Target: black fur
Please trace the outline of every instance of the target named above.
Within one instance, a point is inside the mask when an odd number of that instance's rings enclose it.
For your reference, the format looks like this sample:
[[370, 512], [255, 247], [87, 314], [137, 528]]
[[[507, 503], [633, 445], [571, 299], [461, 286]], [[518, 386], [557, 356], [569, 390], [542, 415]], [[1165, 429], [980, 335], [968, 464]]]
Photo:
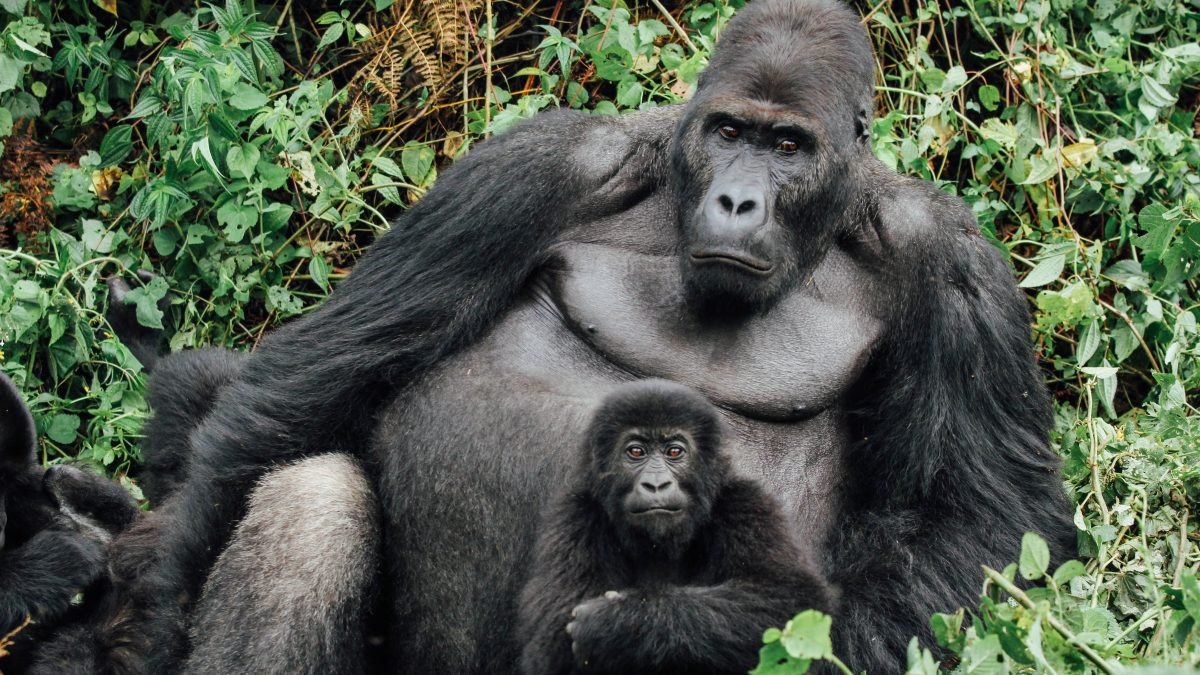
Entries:
[[141, 448], [144, 462], [139, 484], [146, 498], [155, 506], [163, 503], [185, 478], [190, 454], [190, 434], [208, 414], [220, 392], [237, 378], [245, 359], [244, 354], [222, 349], [213, 348], [178, 353], [155, 361], [155, 367], [148, 383], [148, 401], [152, 414], [144, 429], [145, 439]]
[[[898, 177], [877, 163], [866, 140], [873, 61], [859, 17], [834, 0], [756, 0], [729, 24], [694, 99], [684, 106], [609, 119], [562, 111], [539, 115], [506, 134], [479, 144], [385, 234], [322, 308], [268, 336], [221, 393], [189, 440], [193, 453], [158, 560], [132, 591], [154, 619], [137, 626], [153, 671], [168, 669], [186, 653], [184, 613], [246, 508], [246, 494], [270, 465], [339, 449], [371, 459], [382, 502], [397, 661], [426, 672], [503, 672], [513, 646], [496, 626], [506, 625], [543, 497], [570, 469], [551, 449], [579, 428], [583, 408], [628, 378], [657, 375], [691, 383], [719, 403], [738, 430], [736, 461], [755, 466], [801, 540], [844, 592], [833, 626], [839, 652], [856, 671], [899, 672], [909, 635], [928, 637], [928, 616], [972, 601], [982, 580], [979, 566], [1015, 560], [1024, 530], [1046, 535], [1058, 560], [1073, 552], [1073, 527], [1047, 440], [1050, 407], [1031, 350], [1026, 306], [999, 254], [979, 235], [966, 205], [924, 183]], [[774, 120], [795, 126], [801, 149], [787, 156], [772, 154]], [[718, 139], [720, 116], [733, 116], [744, 131], [731, 146]], [[732, 259], [696, 258], [696, 246], [730, 247]], [[711, 239], [713, 217], [743, 234]], [[748, 193], [733, 212], [701, 210]], [[602, 299], [587, 295], [597, 288], [616, 288]]]
[[[186, 477], [189, 451], [188, 436], [208, 412], [219, 391], [235, 377], [241, 365], [242, 354], [220, 349], [205, 349], [163, 357], [144, 350], [140, 358], [151, 372], [148, 399], [152, 413], [142, 450], [144, 463], [139, 484], [156, 509], [150, 514], [127, 513], [115, 508], [102, 509], [102, 494], [82, 495], [82, 506], [87, 512], [121, 514], [121, 521], [109, 524], [115, 538], [107, 544], [108, 575], [89, 592], [89, 602], [67, 623], [39, 644], [28, 675], [131, 675], [149, 671], [143, 656], [151, 650], [137, 626], [158, 620], [152, 606], [137, 602], [136, 583], [154, 565], [160, 551], [162, 531], [171, 523], [174, 509], [171, 496]], [[128, 332], [133, 325], [113, 318], [130, 312], [114, 296], [108, 319], [126, 344], [159, 344], [158, 333], [136, 326], [132, 335]], [[128, 499], [123, 489], [113, 485]]]
[[[10, 656], [0, 660], [0, 672], [25, 673], [57, 630], [81, 624], [108, 590], [105, 547], [112, 536], [128, 527], [137, 517], [137, 506], [124, 488], [98, 475], [75, 467], [57, 466], [45, 471], [36, 459], [36, 435], [32, 418], [14, 384], [0, 373], [0, 636], [20, 628], [28, 619], [31, 623], [16, 633]], [[83, 592], [83, 604], [73, 607], [73, 599]]]
[[[764, 626], [781, 625], [805, 607], [831, 611], [831, 594], [792, 543], [776, 504], [754, 482], [735, 476], [721, 446], [718, 414], [704, 398], [687, 387], [649, 379], [617, 389], [605, 399], [592, 422], [570, 490], [553, 503], [540, 526], [530, 578], [521, 596], [519, 634], [525, 644], [520, 666], [524, 675], [558, 675], [568, 673], [745, 673], [755, 664]], [[634, 523], [625, 502], [640, 475], [631, 473], [620, 436], [634, 429], [643, 437], [682, 437], [688, 463], [675, 475], [688, 499], [685, 513], [668, 521], [670, 528], [648, 539], [642, 525]]]

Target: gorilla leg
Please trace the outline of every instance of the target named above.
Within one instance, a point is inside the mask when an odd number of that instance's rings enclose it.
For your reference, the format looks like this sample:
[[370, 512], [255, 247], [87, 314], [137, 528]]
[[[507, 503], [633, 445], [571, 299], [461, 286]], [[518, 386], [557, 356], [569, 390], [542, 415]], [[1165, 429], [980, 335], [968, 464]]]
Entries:
[[156, 507], [162, 504], [185, 478], [190, 455], [190, 434], [207, 416], [221, 391], [237, 377], [245, 361], [246, 354], [218, 348], [210, 348], [179, 352], [162, 358], [157, 363], [148, 385], [148, 397], [152, 416], [146, 425], [142, 451], [145, 464], [140, 481], [144, 494]]
[[346, 455], [326, 454], [301, 461], [265, 475], [251, 495], [247, 514], [211, 572], [190, 622], [193, 649], [184, 673], [352, 673], [365, 671], [366, 616], [371, 608], [378, 563], [378, 508], [371, 485], [358, 463]]

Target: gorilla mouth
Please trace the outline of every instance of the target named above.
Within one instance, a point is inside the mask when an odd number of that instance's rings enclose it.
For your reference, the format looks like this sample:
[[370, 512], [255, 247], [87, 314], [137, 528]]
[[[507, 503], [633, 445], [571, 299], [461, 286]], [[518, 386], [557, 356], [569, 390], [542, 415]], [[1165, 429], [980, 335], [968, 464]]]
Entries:
[[633, 515], [643, 515], [666, 514], [670, 514], [679, 513], [683, 509], [678, 507], [667, 507], [659, 506], [629, 511]]
[[769, 262], [741, 254], [719, 251], [701, 251], [691, 253], [691, 258], [695, 264], [715, 264], [732, 265], [758, 275], [769, 275], [773, 270], [773, 265]]

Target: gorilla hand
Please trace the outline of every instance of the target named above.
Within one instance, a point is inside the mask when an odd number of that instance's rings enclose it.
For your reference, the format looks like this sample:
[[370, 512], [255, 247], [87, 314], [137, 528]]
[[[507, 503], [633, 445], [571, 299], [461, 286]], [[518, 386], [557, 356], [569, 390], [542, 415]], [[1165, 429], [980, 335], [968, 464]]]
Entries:
[[583, 601], [573, 608], [570, 615], [571, 619], [565, 630], [572, 639], [572, 652], [579, 667], [595, 667], [596, 647], [601, 635], [606, 632], [607, 616], [626, 596], [622, 592], [609, 590], [600, 596]]
[[[99, 544], [71, 531], [54, 529], [39, 532], [19, 547], [5, 551], [0, 567], [0, 582], [10, 580], [14, 583], [0, 583], [0, 604], [9, 609], [30, 616], [33, 620], [43, 623], [55, 620], [67, 611], [73, 598], [87, 587], [103, 573], [105, 566], [104, 551]], [[20, 623], [24, 616], [3, 617], [4, 621]]]

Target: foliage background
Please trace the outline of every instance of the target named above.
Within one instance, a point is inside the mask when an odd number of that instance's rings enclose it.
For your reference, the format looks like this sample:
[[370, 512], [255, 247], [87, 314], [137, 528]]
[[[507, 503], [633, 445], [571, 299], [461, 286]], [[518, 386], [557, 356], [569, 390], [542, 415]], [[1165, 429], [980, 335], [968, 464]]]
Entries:
[[[313, 308], [345, 275], [360, 252], [470, 144], [548, 106], [573, 106], [608, 115], [686, 98], [721, 28], [742, 0], [375, 0], [371, 2], [150, 2], [146, 0], [0, 0], [0, 365], [26, 392], [41, 431], [44, 463], [76, 459], [97, 465], [137, 491], [139, 428], [146, 414], [141, 368], [105, 323], [104, 278], [148, 269], [159, 276], [132, 293], [141, 323], [165, 328], [172, 350], [215, 344], [251, 348], [270, 327]], [[1193, 396], [1199, 388], [1200, 150], [1196, 141], [1200, 103], [1200, 4], [1195, 0], [879, 0], [857, 4], [877, 46], [879, 62], [875, 150], [884, 163], [964, 196], [1028, 290], [1038, 351], [1057, 402], [1056, 448], [1062, 455], [1086, 564], [1046, 571], [1036, 541], [1028, 541], [1021, 565], [991, 580], [965, 631], [961, 614], [933, 617], [934, 633], [962, 672], [1088, 672], [1131, 663], [1200, 665], [1200, 546], [1200, 420]], [[809, 617], [772, 637], [764, 672], [797, 672], [823, 653], [820, 621]], [[1022, 603], [1009, 602], [1003, 584], [1019, 572], [1034, 585]], [[934, 672], [930, 654], [912, 651], [913, 672]]]

